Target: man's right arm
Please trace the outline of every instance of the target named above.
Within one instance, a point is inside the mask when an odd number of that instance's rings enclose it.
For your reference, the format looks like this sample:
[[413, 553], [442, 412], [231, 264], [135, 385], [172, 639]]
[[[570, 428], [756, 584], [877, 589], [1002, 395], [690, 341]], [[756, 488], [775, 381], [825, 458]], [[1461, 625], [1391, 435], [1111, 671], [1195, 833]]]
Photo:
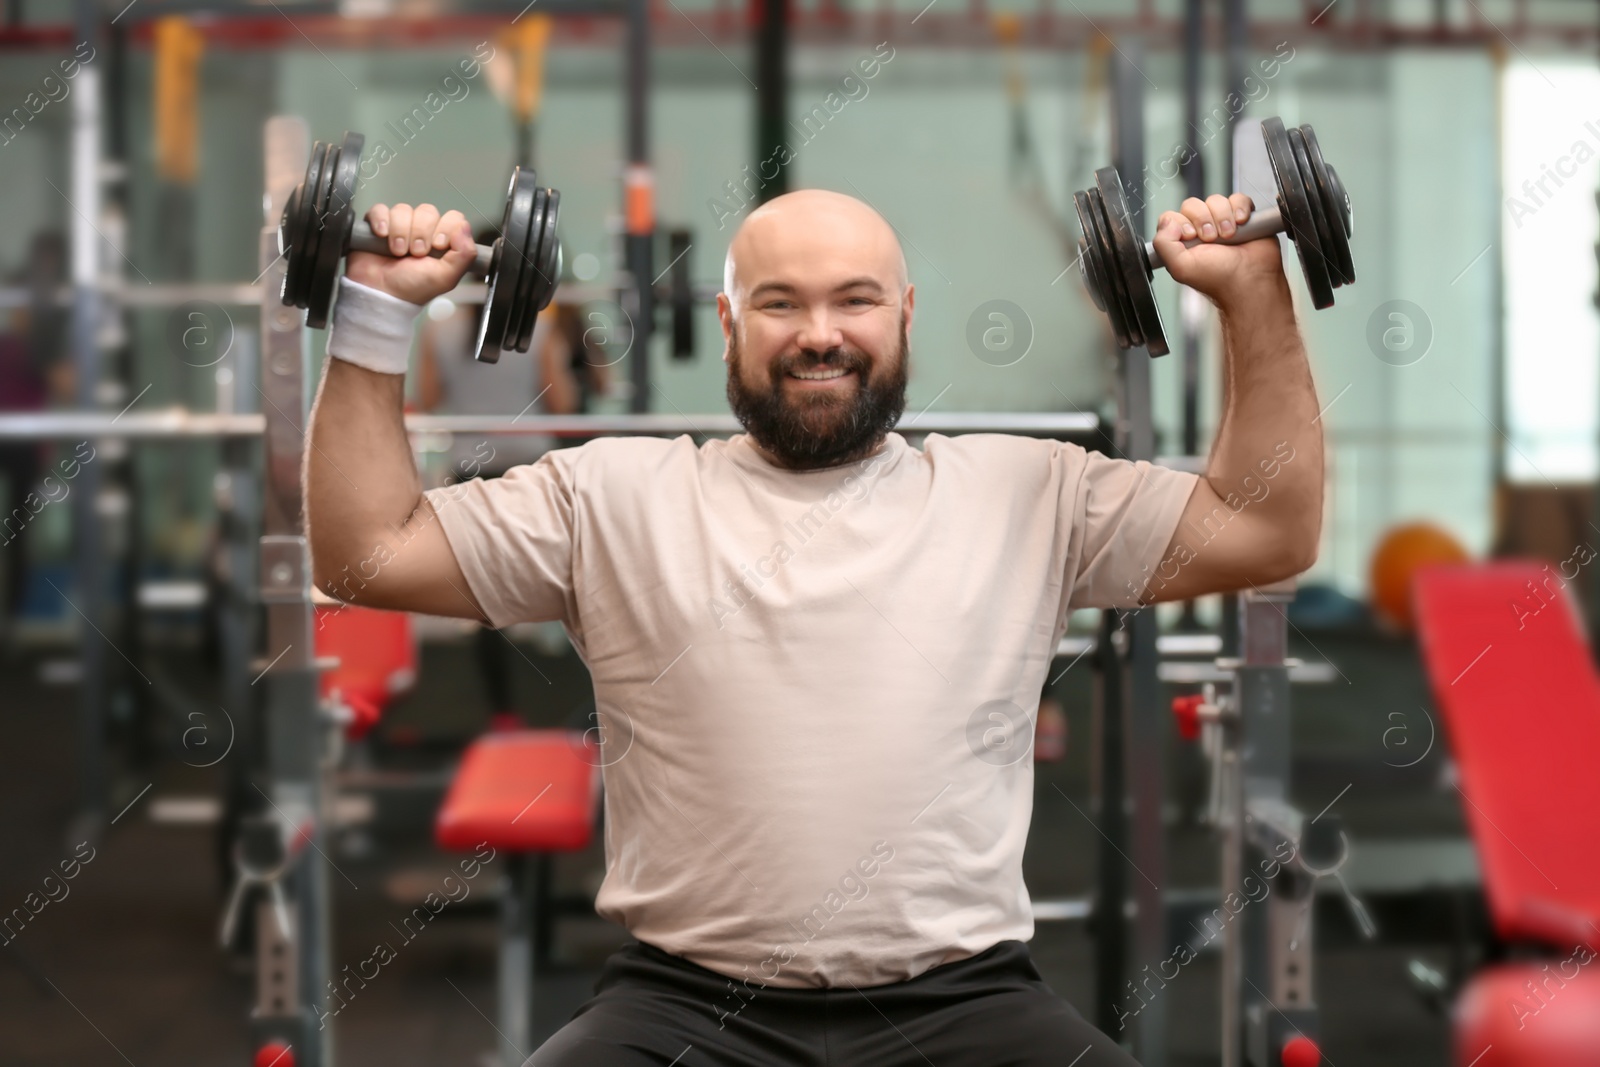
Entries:
[[[404, 372], [414, 316], [429, 299], [455, 286], [474, 254], [470, 229], [457, 211], [441, 217], [430, 206], [375, 207], [368, 215], [375, 232], [409, 255], [396, 259], [363, 253], [351, 253], [330, 339], [324, 375], [312, 410], [306, 459], [306, 518], [316, 587], [337, 599], [364, 606], [484, 620], [484, 613], [472, 592], [429, 500], [424, 496], [404, 424]], [[430, 247], [450, 248], [442, 258], [428, 258]]]

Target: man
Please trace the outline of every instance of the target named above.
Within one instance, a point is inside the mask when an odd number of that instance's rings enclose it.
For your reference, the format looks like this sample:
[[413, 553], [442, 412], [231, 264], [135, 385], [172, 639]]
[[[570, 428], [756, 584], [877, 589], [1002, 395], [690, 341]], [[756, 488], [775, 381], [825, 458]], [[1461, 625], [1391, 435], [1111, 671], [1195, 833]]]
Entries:
[[367, 218], [405, 259], [350, 255], [307, 453], [309, 526], [319, 587], [364, 604], [509, 623], [560, 618], [590, 669], [606, 737], [606, 875], [595, 906], [639, 940], [609, 959], [593, 998], [532, 1057], [539, 1067], [652, 1064], [1125, 1065], [1133, 1061], [1042, 982], [1025, 948], [1034, 928], [1020, 867], [1033, 798], [1028, 718], [1070, 609], [1177, 599], [1280, 580], [1310, 566], [1319, 539], [1323, 465], [1316, 398], [1275, 241], [1215, 246], [1249, 215], [1248, 197], [1193, 199], [1161, 218], [1156, 242], [1171, 274], [1218, 304], [1228, 353], [1229, 402], [1205, 478], [1088, 453], [1070, 444], [997, 435], [929, 436], [920, 452], [892, 430], [903, 409], [915, 291], [891, 227], [865, 204], [841, 194], [804, 190], [753, 211], [732, 240], [720, 301], [730, 404], [748, 432], [728, 440], [609, 438], [549, 454], [500, 478], [421, 492], [401, 423], [404, 354], [419, 306], [455, 284], [472, 255], [465, 219], [427, 206], [375, 207]]

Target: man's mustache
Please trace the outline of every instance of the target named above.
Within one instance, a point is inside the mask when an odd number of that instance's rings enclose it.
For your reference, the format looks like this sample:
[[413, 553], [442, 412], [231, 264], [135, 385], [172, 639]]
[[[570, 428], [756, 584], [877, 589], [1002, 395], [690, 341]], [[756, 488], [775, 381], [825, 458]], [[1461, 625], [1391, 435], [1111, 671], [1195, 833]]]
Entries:
[[808, 371], [826, 368], [858, 371], [864, 369], [869, 365], [869, 361], [862, 355], [834, 348], [825, 353], [798, 357], [778, 361], [775, 365], [776, 372], [780, 375], [786, 375], [794, 371]]

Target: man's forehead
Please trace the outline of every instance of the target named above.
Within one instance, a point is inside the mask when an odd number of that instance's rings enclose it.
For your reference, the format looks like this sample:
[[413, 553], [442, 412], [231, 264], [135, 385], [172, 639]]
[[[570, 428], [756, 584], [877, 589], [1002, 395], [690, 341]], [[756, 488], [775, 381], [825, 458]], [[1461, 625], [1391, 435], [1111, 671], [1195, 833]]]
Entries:
[[875, 210], [856, 198], [821, 190], [807, 190], [781, 196], [760, 207], [746, 219], [730, 244], [724, 286], [728, 293], [773, 285], [830, 291], [866, 278], [886, 289], [902, 289], [906, 282], [904, 258], [893, 230]]

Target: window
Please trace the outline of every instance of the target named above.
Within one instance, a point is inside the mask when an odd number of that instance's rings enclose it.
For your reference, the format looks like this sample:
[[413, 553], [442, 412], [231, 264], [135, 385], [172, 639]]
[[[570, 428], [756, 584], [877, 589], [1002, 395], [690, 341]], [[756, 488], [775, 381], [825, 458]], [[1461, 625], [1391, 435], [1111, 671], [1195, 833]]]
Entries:
[[1600, 471], [1597, 455], [1597, 409], [1600, 405], [1600, 320], [1596, 311], [1596, 191], [1600, 186], [1600, 110], [1591, 105], [1600, 98], [1600, 72], [1592, 64], [1542, 58], [1534, 62], [1520, 60], [1507, 64], [1502, 85], [1502, 154], [1505, 311], [1505, 410], [1511, 444], [1505, 447], [1505, 471], [1510, 482], [1527, 483], [1594, 481]]

